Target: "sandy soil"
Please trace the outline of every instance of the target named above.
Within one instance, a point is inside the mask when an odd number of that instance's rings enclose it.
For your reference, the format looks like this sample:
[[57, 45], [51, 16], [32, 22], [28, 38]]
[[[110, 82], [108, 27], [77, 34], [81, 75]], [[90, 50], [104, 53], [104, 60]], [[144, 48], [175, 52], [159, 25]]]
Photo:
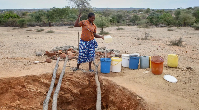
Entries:
[[[173, 110], [171, 109], [180, 110], [195, 110], [199, 109], [199, 31], [196, 31], [192, 28], [187, 27], [185, 28], [180, 28], [172, 27], [173, 31], [168, 31], [168, 28], [153, 28], [145, 29], [134, 26], [121, 27], [126, 30], [116, 30], [117, 27], [113, 27], [105, 28], [105, 31], [108, 31], [113, 38], [113, 42], [109, 44], [105, 44], [102, 39], [96, 39], [100, 47], [106, 47], [109, 49], [119, 50], [121, 54], [128, 53], [137, 53], [148, 56], [159, 55], [164, 58], [164, 67], [163, 74], [159, 75], [153, 75], [149, 69], [130, 70], [129, 68], [122, 68], [121, 73], [114, 73], [104, 74], [100, 73], [100, 66], [99, 69], [99, 74], [102, 79], [107, 79], [114, 82], [118, 85], [122, 86], [142, 97], [147, 102], [149, 109], [162, 110]], [[10, 27], [0, 27], [0, 72], [0, 78], [3, 79], [13, 77], [36, 75], [52, 73], [56, 63], [55, 59], [52, 63], [42, 63], [34, 64], [33, 61], [43, 61], [47, 58], [45, 56], [39, 57], [35, 55], [35, 52], [40, 51], [49, 51], [56, 47], [65, 46], [67, 45], [78, 46], [78, 32], [81, 32], [81, 28], [55, 27], [42, 27], [45, 30], [42, 32], [36, 32], [36, 30], [42, 28], [40, 27], [31, 27], [22, 29]], [[171, 68], [167, 67], [167, 54], [177, 54], [179, 57], [179, 63], [177, 68]], [[168, 46], [171, 40], [179, 39], [182, 36], [184, 46], [181, 47], [177, 46]], [[178, 79], [178, 83], [170, 83], [163, 79], [165, 74], [170, 74]], [[72, 72], [70, 67], [76, 67], [76, 60], [72, 59], [67, 64], [68, 68], [66, 72]], [[88, 64], [81, 64], [82, 69], [88, 70]], [[140, 40], [145, 37], [145, 32], [149, 34], [148, 40]], [[59, 63], [59, 70], [62, 70], [63, 61]], [[54, 33], [45, 33], [50, 30], [56, 31]], [[187, 69], [187, 67], [191, 67], [193, 69]], [[33, 31], [26, 31], [31, 30]]]

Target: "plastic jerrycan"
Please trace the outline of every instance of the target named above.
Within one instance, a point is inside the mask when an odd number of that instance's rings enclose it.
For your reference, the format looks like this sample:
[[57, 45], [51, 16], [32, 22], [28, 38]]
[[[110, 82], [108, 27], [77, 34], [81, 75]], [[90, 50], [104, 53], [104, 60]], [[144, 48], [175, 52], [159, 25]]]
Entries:
[[178, 65], [178, 55], [174, 54], [168, 54], [167, 63], [168, 66], [171, 67], [177, 67]]

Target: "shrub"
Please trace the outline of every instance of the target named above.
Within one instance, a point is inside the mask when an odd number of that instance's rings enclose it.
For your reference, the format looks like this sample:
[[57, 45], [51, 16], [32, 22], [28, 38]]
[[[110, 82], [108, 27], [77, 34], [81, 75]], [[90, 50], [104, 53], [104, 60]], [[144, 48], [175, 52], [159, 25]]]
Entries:
[[27, 21], [24, 19], [20, 19], [16, 22], [18, 23], [20, 28], [25, 28], [27, 25]]
[[124, 28], [123, 28], [118, 27], [118, 28], [115, 29], [119, 30], [124, 30]]
[[74, 28], [74, 26], [70, 26], [67, 28]]
[[54, 31], [52, 30], [50, 30], [45, 33], [54, 33]]
[[169, 28], [168, 31], [175, 31], [173, 29]]
[[195, 30], [199, 30], [199, 24], [198, 23], [194, 23], [192, 26]]
[[29, 30], [25, 30], [28, 31], [34, 31], [31, 29], [27, 29]]
[[18, 27], [17, 21], [19, 20], [15, 18], [13, 19], [11, 18], [7, 20], [2, 24], [6, 27]]
[[148, 25], [146, 20], [144, 19], [140, 21], [135, 22], [137, 23], [139, 28], [149, 28], [149, 25]]
[[44, 31], [44, 29], [37, 29], [36, 32], [40, 32]]
[[177, 40], [170, 41], [170, 44], [174, 46], [182, 46], [182, 41], [183, 43], [182, 38], [180, 38]]

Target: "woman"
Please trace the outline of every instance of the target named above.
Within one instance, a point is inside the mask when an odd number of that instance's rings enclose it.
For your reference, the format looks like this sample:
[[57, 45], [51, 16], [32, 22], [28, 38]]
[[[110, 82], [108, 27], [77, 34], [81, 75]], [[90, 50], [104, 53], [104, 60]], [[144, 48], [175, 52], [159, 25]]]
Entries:
[[97, 46], [98, 46], [96, 41], [95, 41], [94, 37], [96, 38], [100, 38], [104, 39], [104, 37], [96, 34], [96, 25], [93, 23], [95, 19], [95, 15], [94, 13], [90, 13], [88, 14], [88, 18], [89, 19], [85, 20], [79, 22], [81, 15], [81, 13], [80, 13], [77, 20], [76, 21], [74, 27], [82, 27], [82, 31], [81, 38], [79, 44], [79, 56], [77, 62], [77, 68], [74, 69], [74, 71], [78, 70], [81, 63], [89, 62], [89, 71], [92, 72], [94, 71], [91, 68], [92, 61], [94, 61], [95, 53], [95, 48], [97, 48]]

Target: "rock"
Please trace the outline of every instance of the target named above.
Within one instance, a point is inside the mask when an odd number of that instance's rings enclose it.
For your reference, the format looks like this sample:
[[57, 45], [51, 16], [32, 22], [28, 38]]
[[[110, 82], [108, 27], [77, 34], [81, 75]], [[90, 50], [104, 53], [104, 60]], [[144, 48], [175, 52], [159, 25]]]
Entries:
[[42, 52], [36, 52], [36, 56], [43, 56], [45, 54]]
[[47, 58], [45, 62], [50, 63], [53, 61], [49, 58]]
[[61, 59], [65, 59], [66, 58], [66, 54], [64, 53], [63, 53], [59, 55]]
[[192, 67], [186, 67], [186, 69], [192, 70]]
[[49, 56], [47, 57], [51, 57], [57, 54], [55, 52], [51, 52], [45, 51], [46, 52], [45, 55]]

